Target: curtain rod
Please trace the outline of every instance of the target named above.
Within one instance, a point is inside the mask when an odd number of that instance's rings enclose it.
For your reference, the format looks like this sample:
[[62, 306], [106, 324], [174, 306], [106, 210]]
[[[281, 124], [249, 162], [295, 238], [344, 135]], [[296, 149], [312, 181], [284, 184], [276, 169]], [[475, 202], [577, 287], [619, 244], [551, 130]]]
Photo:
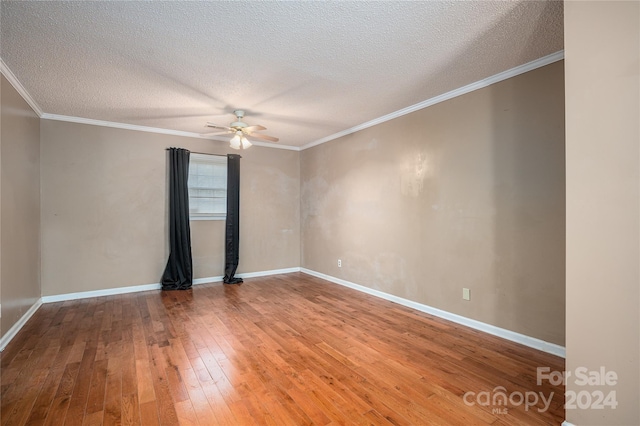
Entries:
[[[201, 152], [191, 151], [187, 149], [190, 153], [196, 154], [209, 155], [218, 156], [227, 157], [227, 154], [217, 154], [207, 153]], [[166, 148], [166, 150], [172, 149], [170, 148]]]

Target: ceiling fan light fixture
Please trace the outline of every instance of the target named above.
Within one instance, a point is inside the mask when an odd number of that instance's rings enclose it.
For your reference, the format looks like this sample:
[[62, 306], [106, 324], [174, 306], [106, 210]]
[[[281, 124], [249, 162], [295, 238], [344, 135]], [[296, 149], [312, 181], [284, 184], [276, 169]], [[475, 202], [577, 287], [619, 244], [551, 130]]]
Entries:
[[210, 127], [220, 131], [207, 134], [201, 136], [225, 134], [234, 134], [230, 141], [230, 148], [238, 150], [250, 148], [253, 144], [248, 140], [247, 136], [271, 142], [278, 142], [279, 138], [255, 132], [266, 130], [266, 127], [259, 125], [254, 125], [250, 126], [242, 120], [245, 114], [245, 110], [235, 110], [236, 121], [232, 122], [229, 126], [223, 126], [217, 125], [211, 122], [206, 122], [206, 127]]
[[237, 132], [235, 136], [230, 140], [230, 147], [233, 149], [240, 149], [242, 148], [241, 141], [241, 137], [238, 133], [242, 134], [240, 133], [242, 132]]

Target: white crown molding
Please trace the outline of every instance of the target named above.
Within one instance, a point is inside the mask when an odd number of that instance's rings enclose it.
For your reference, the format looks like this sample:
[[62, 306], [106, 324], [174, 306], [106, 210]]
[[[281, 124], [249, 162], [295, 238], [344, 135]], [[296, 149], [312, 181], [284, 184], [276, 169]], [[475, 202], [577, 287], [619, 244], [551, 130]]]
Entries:
[[471, 92], [519, 75], [564, 59], [564, 51], [562, 50], [522, 65], [502, 72], [482, 80], [467, 85], [394, 112], [348, 129], [328, 136], [302, 146], [301, 151], [336, 139], [379, 124], [436, 104]]
[[[114, 128], [137, 131], [186, 137], [192, 138], [213, 140], [222, 142], [229, 143], [229, 140], [219, 136], [208, 136], [196, 133], [190, 132], [167, 129], [123, 123], [98, 120], [80, 117], [60, 115], [56, 114], [42, 113], [41, 118], [46, 119], [67, 122]], [[253, 145], [280, 149], [300, 151], [299, 147], [260, 142], [252, 142]]]
[[0, 71], [14, 88], [22, 97], [40, 118], [44, 114], [40, 107], [30, 95], [24, 87], [3, 60], [0, 57]]
[[[44, 119], [67, 122], [122, 129], [186, 137], [193, 138], [213, 140], [228, 143], [229, 140], [221, 137], [201, 135], [196, 133], [129, 124], [125, 123], [105, 121], [79, 117], [45, 113], [35, 101], [2, 59], [0, 57], [0, 72], [6, 77], [9, 82], [40, 118]], [[263, 142], [252, 142], [253, 145], [264, 147], [287, 150], [300, 151], [300, 147]]]
[[[419, 110], [482, 88], [564, 59], [564, 51], [562, 50], [479, 81], [451, 91], [364, 123], [306, 144], [300, 147], [263, 142], [251, 142], [257, 146], [296, 151], [301, 151], [336, 139]], [[138, 131], [228, 142], [225, 138], [213, 136], [206, 136], [196, 133], [114, 122], [77, 117], [45, 113], [33, 99], [4, 62], [0, 58], [0, 71], [31, 107], [39, 117], [46, 119]]]
[[301, 272], [341, 285], [420, 311], [487, 333], [545, 352], [564, 358], [565, 358], [565, 348], [559, 345], [551, 343], [492, 325], [416, 302], [344, 280], [305, 268], [301, 268]]
[[285, 145], [281, 145], [273, 143], [263, 142], [251, 141], [252, 145], [271, 148], [296, 151], [301, 151], [301, 148], [297, 146]]
[[[214, 140], [229, 143], [227, 139], [221, 137], [201, 135], [196, 133], [129, 124], [125, 123], [115, 122], [55, 114], [45, 113], [20, 82], [4, 61], [0, 57], [0, 71], [19, 94], [29, 105], [40, 118], [45, 119], [106, 127], [170, 135], [193, 138]], [[257, 146], [296, 151], [300, 151], [300, 147], [263, 142], [251, 142]]]
[[196, 133], [159, 128], [117, 122], [113, 122], [79, 117], [45, 113], [40, 118], [58, 121], [69, 122], [98, 126], [145, 132], [162, 134], [195, 138], [214, 140], [226, 142], [224, 139], [213, 136], [204, 136]]
[[4, 350], [9, 342], [12, 340], [43, 303], [42, 298], [39, 298], [25, 313], [0, 339], [0, 352]]

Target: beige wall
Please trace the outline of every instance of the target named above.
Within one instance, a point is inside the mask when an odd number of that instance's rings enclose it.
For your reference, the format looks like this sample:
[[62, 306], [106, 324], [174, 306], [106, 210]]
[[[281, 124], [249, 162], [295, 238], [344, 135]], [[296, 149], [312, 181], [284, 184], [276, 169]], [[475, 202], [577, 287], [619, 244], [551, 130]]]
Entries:
[[[230, 152], [223, 142], [188, 138], [48, 120], [42, 120], [42, 296], [155, 283], [159, 282], [168, 257], [166, 191], [167, 147], [178, 146], [197, 152], [224, 154]], [[241, 229], [239, 273], [295, 267], [299, 266], [299, 152], [256, 147], [241, 153]], [[223, 275], [224, 221], [192, 221], [192, 239], [195, 279]]]
[[[302, 201], [302, 266], [306, 268], [557, 344], [564, 344], [565, 271], [564, 266], [564, 107], [563, 62], [558, 62], [542, 68], [301, 152]], [[462, 300], [462, 287], [471, 288], [471, 301]]]
[[2, 115], [1, 111], [3, 106], [2, 99], [2, 88], [5, 77], [0, 74], [0, 336], [1, 338], [4, 334], [2, 326], [2, 293], [2, 246], [1, 242], [2, 228], [1, 224], [2, 212], [2, 193], [1, 189], [2, 185], [2, 165], [1, 167], [2, 159]]
[[640, 425], [640, 303], [639, 264], [640, 210], [639, 206], [640, 180], [640, 2], [565, 2], [567, 169], [567, 354], [566, 367], [570, 373], [581, 367], [597, 372], [601, 367], [617, 373], [619, 379], [615, 386], [581, 386], [570, 378], [567, 383], [567, 392], [615, 391], [618, 405], [615, 409], [567, 409], [567, 421], [577, 425]]
[[0, 227], [2, 231], [0, 237], [0, 270], [2, 321], [1, 335], [3, 335], [13, 326], [40, 297], [40, 196], [40, 131], [39, 118], [6, 79], [2, 76], [1, 118], [2, 124], [0, 141], [1, 173]]

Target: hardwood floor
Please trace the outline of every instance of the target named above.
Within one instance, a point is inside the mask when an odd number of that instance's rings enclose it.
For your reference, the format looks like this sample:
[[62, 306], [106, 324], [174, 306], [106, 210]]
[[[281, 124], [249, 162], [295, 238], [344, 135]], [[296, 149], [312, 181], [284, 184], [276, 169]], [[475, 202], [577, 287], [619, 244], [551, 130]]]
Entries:
[[[205, 284], [183, 292], [152, 291], [43, 305], [3, 352], [1, 359], [1, 425], [252, 425], [362, 424], [385, 425], [559, 424], [563, 421], [564, 387], [536, 384], [536, 367], [565, 370], [562, 359], [300, 273], [245, 280], [243, 285]], [[521, 403], [520, 395], [533, 402], [533, 394], [552, 399], [547, 411], [542, 400], [530, 408]], [[501, 391], [509, 397], [507, 405], [489, 405]]]

